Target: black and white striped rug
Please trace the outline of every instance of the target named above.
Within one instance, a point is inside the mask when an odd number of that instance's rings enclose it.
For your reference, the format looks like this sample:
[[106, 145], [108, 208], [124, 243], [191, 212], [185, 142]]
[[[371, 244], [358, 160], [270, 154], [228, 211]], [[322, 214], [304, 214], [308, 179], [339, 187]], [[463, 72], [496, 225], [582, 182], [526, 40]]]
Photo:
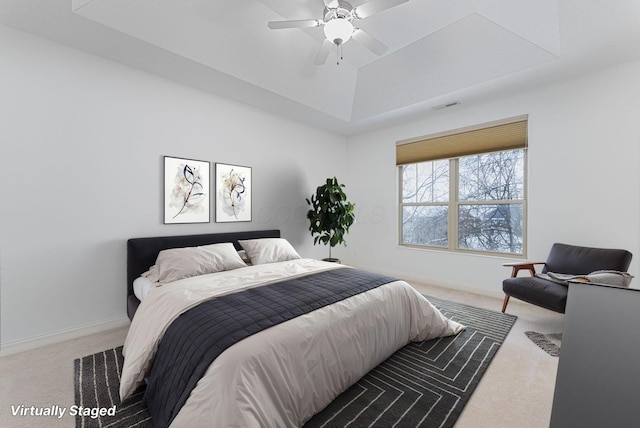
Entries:
[[525, 335], [534, 343], [541, 349], [551, 356], [555, 357], [559, 357], [561, 346], [562, 337], [562, 333], [542, 333], [531, 331], [526, 331]]
[[138, 427], [152, 427], [151, 420], [146, 408], [142, 403], [143, 389], [138, 390], [127, 400], [120, 402], [119, 395], [120, 379], [124, 358], [122, 354], [122, 346], [78, 359], [74, 360], [75, 405], [90, 409], [101, 408], [110, 409], [116, 405], [116, 416], [85, 415], [76, 414], [76, 428], [86, 428], [111, 427], [115, 428]]
[[[515, 316], [430, 297], [430, 301], [448, 317], [467, 326], [466, 330], [456, 336], [409, 344], [398, 351], [338, 397], [326, 408], [310, 420], [304, 427], [392, 427], [452, 427], [474, 390], [495, 354], [516, 320]], [[116, 406], [116, 416], [76, 417], [76, 427], [111, 427], [115, 428], [134, 427], [151, 427], [149, 416], [141, 401], [143, 390], [119, 404], [118, 395], [120, 372], [123, 360], [121, 347], [75, 360], [75, 400], [77, 405], [92, 408], [98, 407], [109, 408]]]

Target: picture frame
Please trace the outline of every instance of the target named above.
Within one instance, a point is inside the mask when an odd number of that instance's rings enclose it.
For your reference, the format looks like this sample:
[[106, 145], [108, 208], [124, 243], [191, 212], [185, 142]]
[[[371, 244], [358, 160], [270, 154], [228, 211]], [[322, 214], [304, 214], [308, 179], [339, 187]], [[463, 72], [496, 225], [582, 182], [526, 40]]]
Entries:
[[216, 222], [248, 222], [252, 221], [252, 169], [250, 167], [220, 163], [215, 163], [215, 170], [216, 196]]
[[210, 209], [211, 205], [210, 186], [210, 162], [169, 156], [164, 156], [164, 224], [207, 223], [211, 221]]

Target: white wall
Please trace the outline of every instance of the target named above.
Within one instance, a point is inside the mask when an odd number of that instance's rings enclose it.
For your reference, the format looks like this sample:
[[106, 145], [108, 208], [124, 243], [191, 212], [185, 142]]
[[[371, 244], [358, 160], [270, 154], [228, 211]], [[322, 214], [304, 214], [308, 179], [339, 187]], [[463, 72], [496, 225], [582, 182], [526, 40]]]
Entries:
[[[307, 224], [305, 200], [326, 177], [345, 174], [346, 138], [314, 129], [90, 55], [0, 26], [0, 241], [1, 343], [5, 345], [122, 317], [126, 313], [125, 240], [132, 237], [204, 233], [279, 228], [304, 256], [323, 258], [326, 249], [313, 247]], [[162, 157], [166, 155], [251, 166], [253, 177], [253, 219], [252, 223], [175, 225], [162, 225]]]
[[528, 260], [544, 261], [552, 242], [562, 242], [587, 246], [626, 248], [636, 256], [629, 270], [639, 275], [640, 172], [638, 166], [640, 158], [640, 62], [634, 62], [561, 83], [477, 105], [461, 106], [442, 111], [438, 115], [350, 138], [348, 142], [349, 173], [347, 177], [348, 195], [361, 211], [349, 237], [349, 245], [341, 256], [351, 263], [426, 282], [475, 291], [481, 294], [501, 295], [501, 281], [511, 273], [500, 265], [507, 260], [502, 258], [398, 247], [398, 188], [394, 163], [396, 141], [525, 114], [529, 114]]
[[[402, 248], [397, 245], [397, 189], [395, 159], [395, 141], [524, 114], [529, 114], [529, 259], [544, 259], [551, 244], [558, 241], [593, 246], [628, 248], [636, 255], [630, 271], [640, 275], [639, 221], [640, 99], [640, 62], [623, 65], [585, 77], [478, 105], [460, 106], [431, 117], [348, 138], [314, 129], [90, 55], [0, 26], [0, 300], [0, 344], [5, 345], [125, 317], [125, 241], [131, 237], [280, 228], [305, 257], [325, 257], [326, 247], [314, 247], [307, 230], [305, 198], [328, 176], [344, 177], [348, 198], [356, 203], [357, 222], [347, 238], [348, 248], [338, 247], [333, 254], [353, 264], [410, 278], [499, 296], [502, 280], [508, 273], [501, 258]], [[163, 225], [161, 180], [163, 155], [252, 166], [254, 183], [253, 222], [234, 224]]]

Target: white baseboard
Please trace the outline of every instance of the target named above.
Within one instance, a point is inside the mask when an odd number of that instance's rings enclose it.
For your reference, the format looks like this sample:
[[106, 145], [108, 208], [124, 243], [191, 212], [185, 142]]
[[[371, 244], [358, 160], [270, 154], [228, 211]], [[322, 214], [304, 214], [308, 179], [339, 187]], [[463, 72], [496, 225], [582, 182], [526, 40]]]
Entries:
[[108, 330], [130, 325], [130, 319], [126, 316], [122, 316], [116, 318], [95, 323], [63, 330], [22, 340], [4, 343], [0, 344], [0, 357], [25, 351], [56, 343], [78, 338]]

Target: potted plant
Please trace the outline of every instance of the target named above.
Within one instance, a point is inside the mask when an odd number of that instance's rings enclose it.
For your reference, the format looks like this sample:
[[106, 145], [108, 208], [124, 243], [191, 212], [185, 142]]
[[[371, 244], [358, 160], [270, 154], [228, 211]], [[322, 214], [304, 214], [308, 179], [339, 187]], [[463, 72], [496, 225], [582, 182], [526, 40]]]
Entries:
[[343, 190], [345, 186], [338, 183], [337, 177], [327, 179], [325, 184], [318, 186], [315, 193], [306, 201], [311, 207], [307, 214], [310, 224], [309, 229], [314, 237], [314, 245], [320, 242], [326, 245], [329, 244], [329, 259], [322, 259], [326, 261], [340, 262], [339, 260], [331, 257], [331, 248], [339, 244], [346, 244], [344, 238], [350, 227], [355, 222], [354, 209], [354, 204], [348, 202], [345, 194]]

